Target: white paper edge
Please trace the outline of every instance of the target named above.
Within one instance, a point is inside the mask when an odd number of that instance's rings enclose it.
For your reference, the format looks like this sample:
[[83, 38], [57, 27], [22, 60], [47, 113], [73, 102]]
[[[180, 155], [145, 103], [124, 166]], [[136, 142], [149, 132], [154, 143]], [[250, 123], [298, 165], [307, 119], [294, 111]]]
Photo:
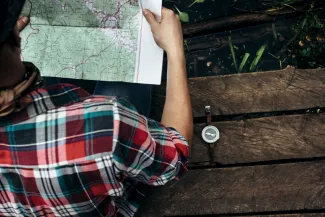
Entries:
[[[160, 85], [161, 83], [162, 72], [163, 60], [163, 55], [164, 51], [159, 47], [154, 40], [150, 27], [145, 17], [141, 14], [138, 41], [138, 46], [136, 62], [136, 66], [134, 80], [135, 83], [139, 83]], [[148, 9], [153, 12], [156, 16], [157, 20], [161, 19], [162, 0], [140, 0], [140, 9], [142, 14], [142, 9]]]

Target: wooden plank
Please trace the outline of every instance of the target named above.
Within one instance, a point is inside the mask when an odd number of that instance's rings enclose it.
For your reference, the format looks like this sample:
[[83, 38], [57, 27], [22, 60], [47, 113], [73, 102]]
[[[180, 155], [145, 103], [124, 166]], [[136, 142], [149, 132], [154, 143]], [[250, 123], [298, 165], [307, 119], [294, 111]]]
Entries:
[[[189, 79], [189, 85], [192, 104], [192, 108], [194, 117], [201, 117], [205, 116], [204, 106], [210, 105], [212, 109], [212, 115], [228, 115], [249, 113], [277, 111], [294, 110], [318, 107], [325, 107], [325, 73], [325, 69], [302, 69], [286, 68], [288, 69], [277, 71], [259, 72], [220, 76], [215, 76]], [[165, 86], [162, 85], [155, 88], [153, 93], [152, 114], [153, 118], [160, 119], [165, 99]]]
[[[229, 33], [220, 32], [222, 33], [218, 33], [191, 38], [186, 40], [185, 51], [187, 55], [193, 52], [202, 50], [206, 49], [211, 50], [215, 48], [225, 47], [229, 49]], [[232, 40], [233, 44], [239, 45], [254, 41], [259, 40], [258, 37], [264, 37], [262, 36], [273, 34], [272, 24], [263, 24], [258, 26], [258, 28], [252, 27], [248, 27], [243, 29], [232, 31]], [[285, 33], [286, 28], [290, 27], [292, 24], [291, 22], [287, 24], [288, 23], [284, 21], [274, 22], [278, 29], [275, 29], [281, 33]], [[263, 39], [266, 40], [266, 38]]]
[[313, 162], [275, 165], [213, 169], [197, 170], [189, 171], [185, 177], [176, 184], [157, 188], [152, 187], [149, 191], [153, 193], [146, 198], [147, 203], [143, 204], [142, 209], [141, 216], [175, 216], [198, 215], [221, 214], [235, 214], [273, 212], [281, 211], [325, 209], [325, 161]]
[[[237, 121], [219, 122], [213, 123], [220, 131], [220, 140], [215, 149], [215, 161], [219, 164], [225, 165], [230, 164], [255, 162], [288, 159], [302, 158], [325, 157], [325, 135], [324, 131], [325, 127], [325, 114], [307, 114], [301, 115], [280, 116]], [[206, 124], [196, 124], [194, 128], [194, 136], [191, 154], [190, 163], [195, 163], [209, 162], [208, 147], [201, 137], [201, 133]]]
[[[173, 10], [177, 13], [177, 10], [175, 10], [175, 6], [184, 12], [188, 13], [189, 17], [189, 23], [191, 24], [197, 23], [199, 26], [202, 21], [213, 20], [218, 20], [223, 17], [231, 17], [242, 14], [248, 14], [255, 13], [275, 15], [277, 14], [279, 16], [273, 16], [272, 20], [275, 19], [280, 19], [281, 15], [291, 12], [300, 11], [302, 6], [310, 4], [311, 0], [295, 0], [294, 4], [290, 4], [291, 11], [285, 9], [290, 7], [285, 7], [281, 8], [282, 0], [266, 1], [268, 0], [240, 0], [235, 2], [232, 0], [223, 0], [221, 5], [219, 1], [211, 0], [206, 0], [202, 3], [198, 4], [194, 4], [193, 6], [189, 7], [193, 2], [193, 0], [174, 0], [172, 1], [163, 1], [163, 6]], [[272, 8], [277, 8], [277, 10], [269, 11], [265, 11]], [[315, 4], [315, 8], [318, 8], [317, 2]], [[244, 26], [246, 22], [242, 22], [242, 26]], [[183, 23], [184, 26], [188, 24], [188, 23]], [[251, 23], [252, 26], [255, 23]], [[216, 28], [215, 31], [219, 31]], [[203, 31], [202, 33], [207, 34]]]
[[248, 215], [243, 216], [239, 216], [235, 215], [238, 217], [325, 217], [325, 213], [310, 213], [306, 214], [284, 214], [268, 215], [262, 215], [246, 216]]
[[273, 22], [276, 20], [287, 19], [297, 17], [301, 15], [304, 10], [304, 5], [300, 5], [295, 8], [285, 7], [279, 10], [272, 11], [268, 12], [269, 11], [264, 11], [252, 13], [241, 14], [230, 16], [228, 16], [217, 19], [208, 20], [196, 23], [186, 24], [182, 26], [184, 38], [190, 37], [194, 35], [205, 34], [223, 31], [227, 31], [232, 30], [238, 28], [243, 28], [249, 26], [253, 26], [267, 23], [268, 22]]
[[[236, 217], [325, 217], [325, 213], [312, 213], [304, 214], [299, 213], [295, 214], [283, 214], [265, 215], [247, 215], [236, 215]], [[225, 217], [230, 215], [217, 215], [220, 217]], [[197, 216], [190, 215], [192, 216], [185, 216], [188, 217], [201, 217], [196, 215]], [[214, 215], [212, 216], [201, 216], [204, 217], [217, 217]], [[178, 215], [177, 217], [179, 217]]]
[[[245, 215], [245, 216], [246, 217], [325, 217], [325, 214], [323, 213], [310, 213], [308, 214], [285, 214], [269, 215], [259, 215], [249, 216]], [[244, 216], [236, 216], [239, 217], [244, 217]]]

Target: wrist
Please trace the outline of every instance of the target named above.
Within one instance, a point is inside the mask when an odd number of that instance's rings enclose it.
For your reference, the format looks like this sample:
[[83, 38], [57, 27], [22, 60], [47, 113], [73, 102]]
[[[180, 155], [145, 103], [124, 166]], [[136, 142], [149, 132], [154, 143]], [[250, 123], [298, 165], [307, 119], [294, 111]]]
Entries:
[[180, 61], [185, 60], [185, 56], [183, 47], [179, 48], [173, 49], [166, 51], [168, 60], [170, 61], [175, 60]]
[[186, 61], [184, 53], [178, 52], [175, 52], [167, 54], [168, 68], [168, 73], [169, 75], [171, 71], [173, 75], [179, 74], [186, 74]]

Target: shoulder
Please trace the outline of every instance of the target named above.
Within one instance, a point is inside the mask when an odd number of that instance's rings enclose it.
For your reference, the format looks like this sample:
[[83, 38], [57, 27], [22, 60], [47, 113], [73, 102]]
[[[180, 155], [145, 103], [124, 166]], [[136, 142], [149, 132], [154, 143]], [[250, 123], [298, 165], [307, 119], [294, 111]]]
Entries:
[[24, 119], [28, 118], [30, 119], [39, 116], [50, 114], [60, 113], [62, 117], [63, 111], [65, 116], [81, 116], [85, 114], [90, 114], [94, 113], [98, 116], [110, 114], [111, 116], [116, 99], [115, 97], [97, 96], [91, 95], [87, 92], [81, 88], [77, 86], [69, 84], [57, 84], [44, 88], [40, 88], [33, 91], [21, 98], [20, 103], [22, 108], [20, 114], [26, 114], [22, 115]]

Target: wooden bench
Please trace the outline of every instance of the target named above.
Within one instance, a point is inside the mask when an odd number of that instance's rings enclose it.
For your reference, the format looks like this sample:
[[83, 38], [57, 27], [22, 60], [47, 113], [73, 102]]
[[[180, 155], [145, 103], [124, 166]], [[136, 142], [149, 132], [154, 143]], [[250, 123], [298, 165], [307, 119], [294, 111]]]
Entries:
[[[189, 172], [178, 182], [171, 183], [162, 187], [151, 187], [147, 199], [140, 209], [138, 216], [225, 216], [308, 217], [325, 216], [325, 113], [325, 69], [306, 70], [290, 68], [284, 70], [210, 77], [194, 78], [189, 79], [189, 83], [195, 124], [191, 158], [189, 164]], [[220, 131], [220, 139], [215, 150], [215, 165], [211, 166], [209, 161], [208, 146], [201, 138], [202, 129], [206, 126], [205, 119], [205, 106], [211, 106], [214, 124]], [[153, 117], [159, 119], [163, 108], [165, 88], [163, 84], [154, 90], [153, 103]]]

